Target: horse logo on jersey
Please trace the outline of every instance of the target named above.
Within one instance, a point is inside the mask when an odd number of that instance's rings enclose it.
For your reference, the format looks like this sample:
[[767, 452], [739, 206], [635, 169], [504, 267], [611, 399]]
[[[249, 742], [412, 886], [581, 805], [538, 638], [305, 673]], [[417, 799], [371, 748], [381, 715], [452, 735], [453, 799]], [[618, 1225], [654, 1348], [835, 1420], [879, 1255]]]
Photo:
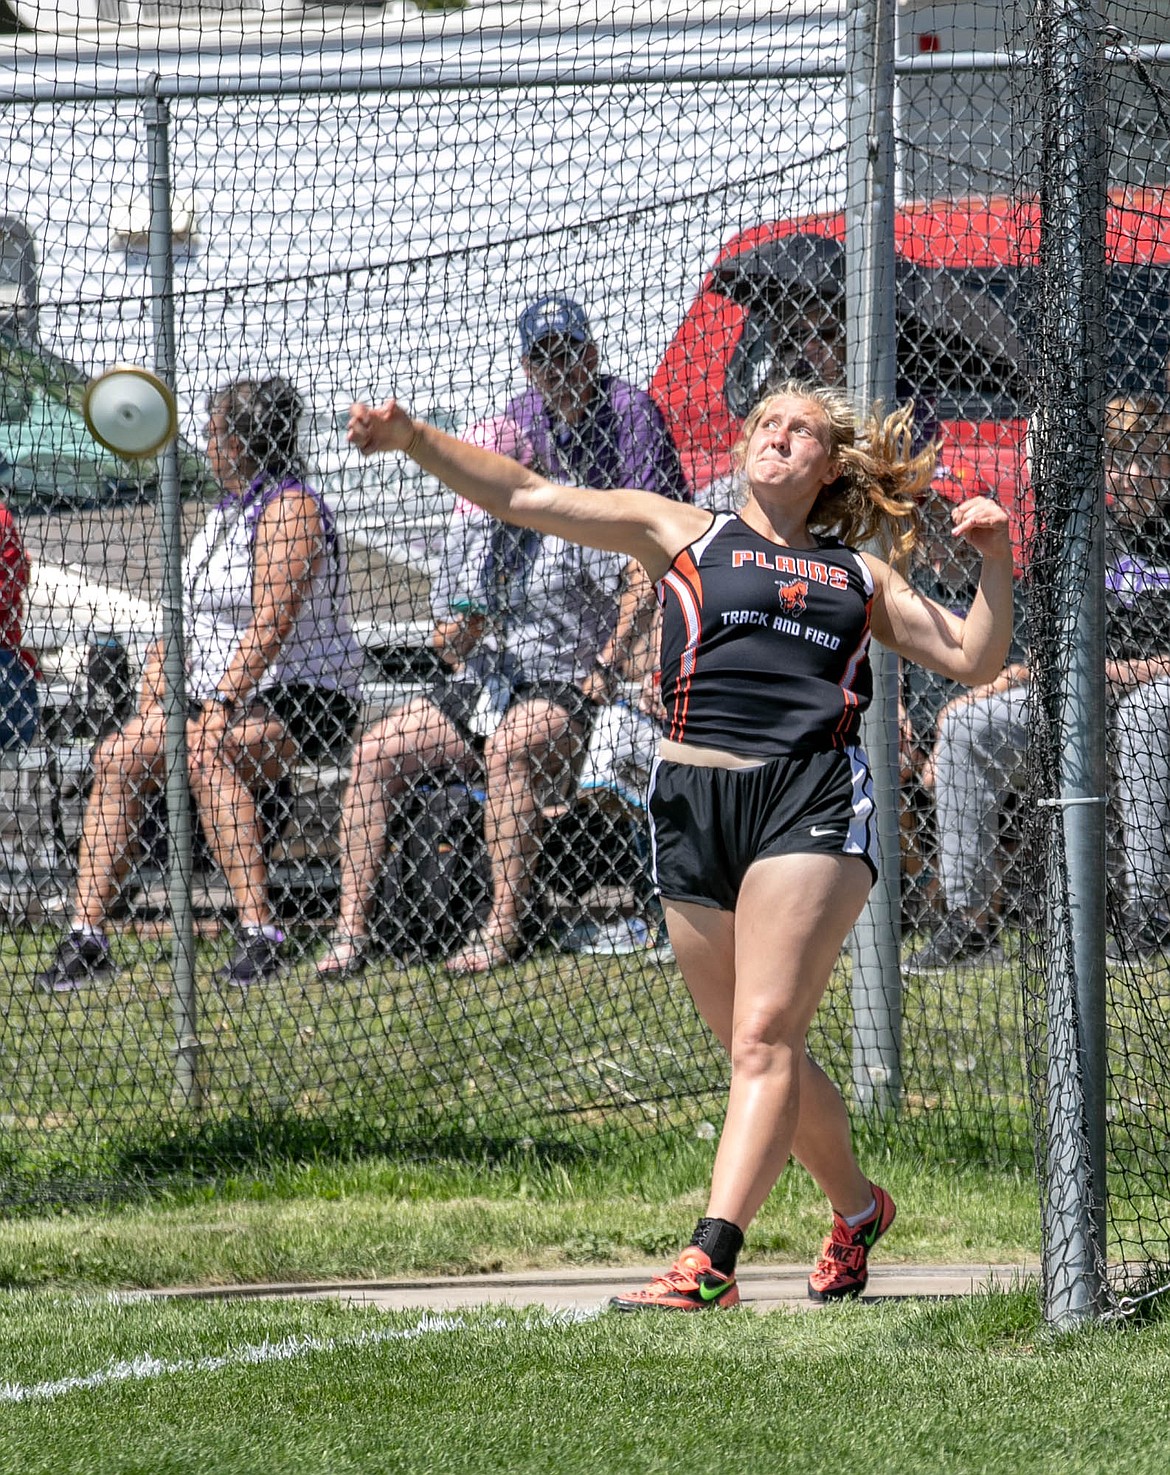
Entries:
[[800, 579], [778, 584], [778, 596], [781, 609], [786, 615], [793, 615], [804, 612], [806, 608], [806, 600], [809, 590], [809, 582], [805, 579]]

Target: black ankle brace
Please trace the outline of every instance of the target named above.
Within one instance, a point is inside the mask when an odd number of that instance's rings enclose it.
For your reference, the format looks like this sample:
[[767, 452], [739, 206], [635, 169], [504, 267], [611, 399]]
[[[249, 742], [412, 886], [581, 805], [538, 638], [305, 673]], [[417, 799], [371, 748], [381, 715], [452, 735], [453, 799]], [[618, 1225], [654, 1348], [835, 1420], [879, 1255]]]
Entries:
[[726, 1275], [734, 1273], [738, 1254], [744, 1245], [744, 1236], [742, 1230], [732, 1222], [718, 1218], [700, 1218], [690, 1243], [706, 1252], [710, 1258], [714, 1269]]

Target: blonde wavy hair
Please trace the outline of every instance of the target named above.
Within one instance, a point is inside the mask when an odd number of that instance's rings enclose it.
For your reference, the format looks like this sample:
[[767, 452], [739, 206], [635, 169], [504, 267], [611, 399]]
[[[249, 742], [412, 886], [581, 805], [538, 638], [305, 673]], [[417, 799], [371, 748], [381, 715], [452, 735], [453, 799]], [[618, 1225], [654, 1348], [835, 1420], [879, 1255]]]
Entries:
[[810, 530], [836, 537], [850, 546], [875, 545], [893, 565], [904, 568], [917, 542], [920, 502], [932, 479], [938, 457], [935, 444], [915, 452], [913, 445], [913, 401], [884, 416], [878, 404], [861, 420], [844, 392], [794, 378], [769, 391], [748, 414], [732, 453], [733, 469], [743, 475], [748, 443], [770, 406], [779, 398], [798, 398], [818, 407], [828, 426], [830, 456], [841, 464], [841, 474], [821, 491], [808, 519]]

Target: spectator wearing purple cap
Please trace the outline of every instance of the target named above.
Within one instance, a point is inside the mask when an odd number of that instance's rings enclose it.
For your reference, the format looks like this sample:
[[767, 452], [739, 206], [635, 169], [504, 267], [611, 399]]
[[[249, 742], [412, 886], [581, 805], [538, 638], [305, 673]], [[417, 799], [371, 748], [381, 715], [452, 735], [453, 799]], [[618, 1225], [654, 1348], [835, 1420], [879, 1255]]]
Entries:
[[[469, 503], [458, 503], [441, 569], [431, 588], [436, 645], [455, 678], [378, 721], [356, 743], [341, 821], [341, 893], [338, 923], [317, 971], [323, 979], [343, 977], [365, 965], [371, 914], [386, 849], [388, 827], [402, 796], [422, 774], [440, 771], [476, 778], [485, 786], [485, 835], [492, 867], [492, 907], [482, 931], [446, 965], [457, 973], [482, 973], [508, 958], [518, 947], [540, 832], [540, 792], [583, 752], [594, 710], [613, 699], [616, 676], [627, 675], [655, 611], [652, 585], [638, 563], [506, 527]], [[582, 307], [571, 298], [549, 294], [529, 303], [519, 318], [518, 335], [527, 388], [497, 415], [467, 430], [464, 438], [502, 453], [554, 481], [602, 490], [635, 487], [690, 501], [679, 459], [661, 412], [646, 392], [600, 370], [599, 354]]]

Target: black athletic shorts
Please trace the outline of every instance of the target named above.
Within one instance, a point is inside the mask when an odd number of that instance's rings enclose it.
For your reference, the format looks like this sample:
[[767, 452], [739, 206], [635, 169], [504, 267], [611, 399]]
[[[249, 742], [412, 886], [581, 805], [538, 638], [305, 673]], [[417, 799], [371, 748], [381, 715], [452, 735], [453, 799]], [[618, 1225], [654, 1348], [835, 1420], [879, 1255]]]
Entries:
[[733, 911], [745, 873], [753, 861], [768, 856], [809, 853], [858, 856], [876, 877], [877, 841], [871, 772], [863, 749], [856, 747], [847, 750], [809, 753], [774, 759], [753, 768], [724, 769], [656, 760], [651, 774], [648, 801], [655, 886], [661, 897]]
[[[448, 719], [462, 738], [476, 751], [482, 753], [486, 740], [474, 730], [472, 721], [481, 690], [479, 682], [461, 680], [457, 678], [433, 686], [428, 694], [429, 698]], [[563, 709], [571, 721], [581, 726], [587, 734], [598, 706], [578, 687], [570, 683], [537, 682], [517, 684], [510, 694], [509, 707], [531, 698], [544, 699]]]
[[[359, 712], [358, 703], [346, 693], [301, 683], [290, 683], [269, 688], [248, 697], [241, 707], [249, 711], [258, 706], [266, 708], [296, 742], [305, 758], [316, 761], [348, 757]], [[206, 704], [192, 700], [188, 705], [188, 716], [194, 720]]]

